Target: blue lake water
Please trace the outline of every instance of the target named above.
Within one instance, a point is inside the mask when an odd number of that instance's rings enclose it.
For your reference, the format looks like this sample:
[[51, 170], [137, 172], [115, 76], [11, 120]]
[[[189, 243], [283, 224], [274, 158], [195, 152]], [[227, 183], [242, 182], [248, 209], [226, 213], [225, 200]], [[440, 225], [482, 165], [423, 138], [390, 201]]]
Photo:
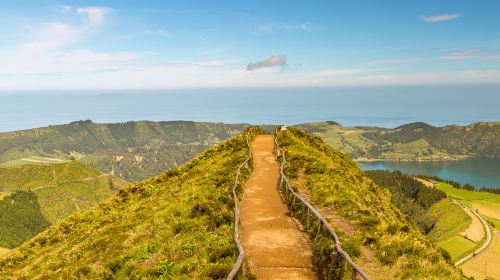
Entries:
[[369, 125], [392, 127], [411, 122], [422, 121], [435, 125], [458, 124], [468, 124], [480, 121], [500, 121], [500, 86], [471, 86], [449, 87], [440, 86], [426, 87], [393, 87], [353, 88], [310, 88], [288, 89], [226, 89], [192, 90], [139, 91], [47, 92], [0, 92], [0, 132], [67, 123], [72, 121], [90, 119], [96, 122], [122, 122], [134, 120], [183, 120], [262, 124], [294, 124], [306, 122], [328, 120], [336, 121], [344, 125]]
[[473, 158], [457, 161], [431, 162], [378, 162], [360, 163], [360, 167], [364, 170], [398, 170], [404, 173], [413, 174], [417, 174], [434, 175], [446, 179], [455, 181], [463, 184], [468, 183], [478, 187], [491, 187], [500, 188], [500, 159], [482, 158]]

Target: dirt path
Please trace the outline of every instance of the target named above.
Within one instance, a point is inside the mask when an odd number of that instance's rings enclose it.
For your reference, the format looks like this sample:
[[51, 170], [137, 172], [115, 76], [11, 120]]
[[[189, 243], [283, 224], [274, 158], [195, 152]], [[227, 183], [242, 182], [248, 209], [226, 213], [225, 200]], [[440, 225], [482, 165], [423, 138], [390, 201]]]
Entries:
[[488, 279], [500, 279], [500, 266], [498, 265], [498, 261], [500, 258], [500, 231], [495, 230], [491, 244], [484, 252], [460, 266], [462, 269], [465, 275], [475, 277], [475, 279], [487, 279], [487, 277], [491, 277]]
[[463, 208], [463, 209], [471, 219], [472, 221], [468, 228], [465, 231], [459, 234], [477, 243], [478, 242], [482, 240], [485, 234], [485, 230], [482, 223], [481, 222], [477, 216], [468, 208]]
[[473, 213], [481, 222], [486, 233], [486, 237], [484, 243], [477, 249], [475, 251], [455, 262], [455, 266], [459, 266], [459, 265], [476, 256], [483, 251], [490, 245], [492, 238], [492, 233], [486, 221], [477, 213], [471, 210], [471, 209], [464, 205], [459, 203], [455, 200], [454, 201], [454, 202], [459, 204], [462, 208], [467, 209]]
[[296, 222], [287, 215], [287, 210], [282, 201], [277, 188], [279, 177], [279, 164], [273, 156], [274, 140], [272, 135], [258, 136], [252, 143], [253, 161], [253, 172], [246, 184], [244, 194], [240, 206], [240, 215], [242, 243], [245, 251], [246, 259], [257, 279], [319, 279], [313, 270], [311, 246], [307, 238], [300, 230]]

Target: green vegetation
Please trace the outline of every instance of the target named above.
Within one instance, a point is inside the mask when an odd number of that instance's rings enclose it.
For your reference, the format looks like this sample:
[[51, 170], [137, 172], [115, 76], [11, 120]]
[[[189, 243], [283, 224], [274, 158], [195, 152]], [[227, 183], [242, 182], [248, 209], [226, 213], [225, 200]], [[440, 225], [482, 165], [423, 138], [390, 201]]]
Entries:
[[463, 232], [467, 229], [471, 222], [471, 218], [465, 213], [461, 207], [449, 199], [445, 199], [431, 207], [430, 212], [431, 215], [436, 218], [436, 222], [434, 226], [427, 236], [434, 242], [438, 242], [447, 240], [456, 236]]
[[457, 235], [439, 243], [438, 244], [439, 248], [440, 247], [447, 252], [448, 252], [452, 261], [455, 261], [460, 257], [467, 253], [472, 251], [477, 245], [477, 244], [470, 240], [462, 236], [458, 235]]
[[303, 124], [297, 126], [320, 136], [328, 144], [356, 159], [405, 160], [431, 160], [454, 159], [473, 156], [500, 157], [500, 152], [497, 148], [500, 144], [500, 123], [477, 123], [466, 126], [451, 125], [442, 127], [434, 127], [424, 123], [413, 123], [390, 129], [375, 127], [344, 127], [334, 123], [320, 122]]
[[[10, 253], [0, 261], [0, 274], [8, 276], [13, 279], [46, 279], [54, 278], [117, 279], [223, 279], [231, 269], [238, 255], [233, 235], [234, 225], [232, 191], [237, 167], [249, 156], [244, 136], [237, 136], [207, 150], [184, 165], [159, 176], [135, 184], [121, 191], [109, 200], [90, 210], [78, 212], [56, 224]], [[251, 171], [245, 168], [242, 172], [241, 185], [245, 182]]]
[[392, 172], [384, 171], [364, 171], [377, 185], [388, 188], [391, 192], [391, 202], [395, 205], [414, 222], [423, 234], [427, 235], [429, 240], [445, 251], [445, 257], [449, 257], [449, 261], [454, 261], [459, 257], [471, 251], [477, 244], [459, 235], [468, 228], [472, 221], [470, 217], [465, 213], [461, 207], [448, 198], [444, 192], [436, 188], [426, 186], [421, 183], [410, 176], [397, 171]]
[[68, 124], [6, 133], [0, 133], [0, 166], [11, 166], [32, 163], [51, 163], [55, 160], [64, 160], [77, 159], [103, 172], [112, 173], [128, 181], [135, 181], [145, 179], [181, 165], [210, 146], [216, 145], [221, 141], [240, 133], [250, 125], [243, 124], [233, 124], [190, 122], [186, 121], [156, 122], [145, 121], [110, 124], [99, 124], [88, 121], [79, 121]]
[[48, 227], [52, 223], [64, 218], [76, 211], [93, 207], [127, 185], [123, 180], [103, 174], [91, 168], [74, 161], [59, 164], [41, 165], [25, 165], [8, 168], [0, 168], [0, 184], [4, 198], [0, 202], [4, 207], [0, 213], [3, 220], [0, 224], [0, 246], [12, 248], [31, 238]]
[[395, 205], [416, 224], [422, 233], [427, 234], [431, 230], [432, 230], [437, 220], [436, 216], [431, 215], [429, 209], [434, 205], [446, 197], [445, 193], [437, 189], [426, 187], [420, 182], [416, 180], [411, 176], [402, 173], [398, 171], [391, 172], [385, 171], [365, 171], [366, 174], [378, 185], [389, 189], [391, 193], [391, 202]]
[[1, 200], [0, 201], [0, 247], [5, 247], [12, 248], [17, 246], [26, 240], [32, 237], [49, 226], [49, 222], [44, 218], [35, 194], [31, 192], [19, 191], [20, 192], [15, 192]]
[[[300, 191], [305, 191], [314, 205], [320, 209], [328, 208], [352, 226], [353, 232], [346, 233], [346, 226], [336, 222], [338, 218], [327, 216], [338, 233], [344, 248], [350, 255], [360, 262], [360, 266], [368, 265], [368, 261], [363, 262], [365, 253], [371, 250], [377, 259], [371, 260], [374, 270], [380, 270], [382, 266], [390, 266], [391, 270], [395, 270], [394, 278], [415, 279], [419, 278], [434, 279], [458, 279], [462, 278], [459, 272], [451, 265], [447, 263], [441, 254], [396, 207], [391, 204], [389, 191], [373, 183], [359, 168], [356, 163], [343, 154], [326, 145], [321, 139], [298, 129], [290, 128], [279, 133], [279, 141], [287, 156], [287, 164], [284, 169], [288, 177], [293, 179], [293, 184]], [[331, 271], [329, 266], [323, 265], [332, 263], [332, 241], [323, 234], [318, 239], [314, 254], [314, 261], [323, 275], [337, 275], [342, 273], [342, 263], [337, 267], [341, 271]], [[373, 264], [374, 261], [381, 265]]]

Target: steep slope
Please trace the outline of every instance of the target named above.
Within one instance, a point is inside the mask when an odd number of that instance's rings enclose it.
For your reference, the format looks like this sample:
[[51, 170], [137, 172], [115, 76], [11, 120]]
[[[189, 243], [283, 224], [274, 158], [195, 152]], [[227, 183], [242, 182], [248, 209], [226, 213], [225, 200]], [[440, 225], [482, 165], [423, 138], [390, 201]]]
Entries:
[[[279, 141], [282, 148], [286, 151], [288, 163], [285, 167], [285, 173], [290, 178], [294, 178], [292, 184], [321, 211], [339, 233], [343, 248], [360, 264], [373, 279], [409, 279], [461, 279], [461, 275], [453, 266], [447, 263], [438, 251], [396, 207], [391, 204], [389, 191], [374, 184], [359, 168], [355, 162], [327, 145], [319, 138], [301, 130], [291, 128], [279, 133]], [[315, 258], [317, 265], [321, 265], [321, 261], [330, 250], [331, 242], [324, 245], [319, 244], [315, 250]]]
[[76, 158], [89, 165], [103, 172], [112, 173], [129, 181], [136, 181], [160, 174], [166, 170], [181, 165], [205, 149], [242, 132], [249, 125], [243, 124], [230, 124], [181, 121], [160, 122], [144, 121], [109, 124], [100, 124], [89, 121], [79, 121], [67, 124], [6, 133], [0, 133], [0, 164], [19, 164], [24, 163], [19, 159], [28, 159], [24, 161], [29, 163], [30, 157], [37, 156], [66, 160]]
[[74, 161], [59, 164], [41, 165], [25, 165], [17, 167], [0, 168], [0, 179], [1, 193], [3, 197], [0, 201], [0, 242], [0, 246], [11, 248], [16, 247], [26, 240], [31, 238], [48, 227], [52, 223], [64, 218], [76, 211], [90, 208], [109, 197], [119, 189], [124, 187], [128, 184], [122, 180], [106, 174], [102, 174], [91, 168]]
[[327, 122], [302, 124], [298, 126], [319, 136], [330, 145], [356, 159], [414, 160], [429, 160], [454, 159], [471, 156], [492, 157], [500, 157], [500, 123], [476, 123], [466, 126], [450, 125], [442, 127], [436, 127], [423, 123], [414, 123], [403, 125], [393, 129], [388, 129], [376, 127], [344, 127], [337, 124], [331, 124]]
[[[0, 261], [0, 273], [10, 279], [26, 278], [33, 279], [60, 278], [110, 279], [115, 277], [119, 279], [173, 278], [182, 279], [201, 279], [224, 278], [231, 269], [238, 253], [233, 236], [233, 202], [231, 194], [237, 168], [248, 157], [248, 150], [244, 136], [237, 136], [209, 149], [186, 164], [154, 178], [134, 184], [92, 210], [77, 213], [51, 227], [9, 254]], [[248, 177], [250, 170], [243, 169], [241, 183]]]

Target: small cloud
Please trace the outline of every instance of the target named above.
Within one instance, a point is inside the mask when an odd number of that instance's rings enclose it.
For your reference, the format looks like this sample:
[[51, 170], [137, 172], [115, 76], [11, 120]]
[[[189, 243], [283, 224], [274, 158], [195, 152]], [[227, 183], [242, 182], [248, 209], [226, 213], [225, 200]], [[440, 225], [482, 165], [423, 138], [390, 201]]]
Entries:
[[154, 35], [162, 37], [169, 38], [173, 37], [172, 33], [171, 33], [168, 31], [161, 29], [158, 29], [154, 30], [149, 30], [145, 33], [148, 35]]
[[190, 64], [198, 66], [206, 66], [213, 67], [224, 66], [232, 64], [238, 61], [239, 60], [233, 59], [230, 59], [226, 60], [200, 60], [192, 61]]
[[281, 55], [277, 55], [279, 56], [272, 56], [264, 60], [255, 63], [251, 63], [247, 65], [246, 69], [249, 71], [258, 70], [258, 69], [267, 68], [282, 67], [286, 66], [287, 62], [286, 57]]
[[456, 19], [460, 17], [461, 17], [461, 15], [457, 13], [453, 13], [455, 14], [444, 14], [429, 16], [422, 16], [421, 19], [426, 22], [429, 23], [434, 23], [444, 21], [448, 21]]
[[76, 13], [84, 15], [88, 18], [89, 24], [96, 26], [103, 24], [106, 18], [106, 17], [112, 10], [111, 8], [105, 7], [92, 6], [90, 7], [81, 7], [76, 9]]
[[461, 49], [448, 52], [442, 54], [441, 58], [448, 60], [486, 60], [491, 61], [495, 60], [500, 60], [500, 51], [492, 49], [470, 48], [471, 49]]
[[378, 60], [368, 61], [363, 64], [370, 65], [392, 65], [405, 64], [409, 64], [413, 63], [418, 62], [418, 59], [410, 58], [406, 58], [402, 59], [396, 59]]
[[317, 25], [308, 21], [306, 21], [302, 23], [280, 23], [260, 24], [255, 26], [253, 30], [255, 33], [270, 34], [278, 32], [287, 32], [302, 31], [306, 32], [319, 30], [321, 28]]

